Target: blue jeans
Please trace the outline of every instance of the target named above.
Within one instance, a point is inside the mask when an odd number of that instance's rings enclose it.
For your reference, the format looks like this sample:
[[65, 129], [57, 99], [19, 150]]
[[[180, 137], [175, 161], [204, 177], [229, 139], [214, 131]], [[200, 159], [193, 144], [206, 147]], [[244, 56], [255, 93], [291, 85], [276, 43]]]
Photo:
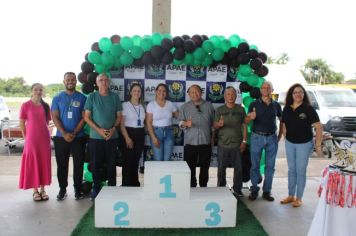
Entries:
[[313, 141], [308, 141], [310, 142], [298, 144], [292, 143], [286, 140], [285, 142], [285, 146], [287, 158], [288, 168], [288, 186], [289, 196], [295, 196], [295, 193], [298, 199], [302, 199], [306, 182], [306, 171], [310, 155], [312, 151], [313, 147]]
[[263, 186], [263, 193], [271, 193], [273, 179], [275, 168], [275, 161], [278, 148], [278, 139], [276, 133], [268, 136], [263, 136], [252, 132], [251, 135], [251, 143], [250, 147], [251, 159], [251, 163], [250, 176], [252, 184], [251, 191], [254, 192], [258, 192], [260, 188], [259, 188], [258, 184], [260, 177], [260, 162], [262, 151], [265, 148], [265, 176]]
[[156, 161], [169, 161], [172, 153], [173, 152], [174, 140], [173, 128], [172, 126], [169, 126], [165, 127], [154, 127], [154, 132], [156, 136], [160, 143], [160, 147], [158, 149], [153, 143], [151, 139], [151, 144], [153, 152], [153, 160]]

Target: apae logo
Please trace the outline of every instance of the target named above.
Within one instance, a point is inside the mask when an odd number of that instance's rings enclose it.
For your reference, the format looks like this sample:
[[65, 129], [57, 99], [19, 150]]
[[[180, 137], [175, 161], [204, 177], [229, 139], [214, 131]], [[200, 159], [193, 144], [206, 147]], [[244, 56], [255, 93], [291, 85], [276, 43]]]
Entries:
[[147, 73], [146, 77], [149, 78], [153, 79], [151, 78], [158, 79], [156, 78], [164, 79], [164, 74], [165, 70], [163, 66], [161, 65], [149, 65], [147, 68], [146, 73]]
[[169, 90], [168, 96], [172, 102], [184, 102], [185, 88], [185, 83], [182, 81], [167, 81], [167, 85]]
[[223, 83], [215, 82], [209, 82], [207, 83], [208, 87], [208, 97], [207, 95], [208, 100], [212, 101], [213, 102], [223, 102], [224, 94], [223, 96], [224, 91], [224, 87]]
[[187, 75], [187, 79], [196, 80], [204, 80], [206, 77], [206, 68], [202, 66], [189, 66], [188, 68]]

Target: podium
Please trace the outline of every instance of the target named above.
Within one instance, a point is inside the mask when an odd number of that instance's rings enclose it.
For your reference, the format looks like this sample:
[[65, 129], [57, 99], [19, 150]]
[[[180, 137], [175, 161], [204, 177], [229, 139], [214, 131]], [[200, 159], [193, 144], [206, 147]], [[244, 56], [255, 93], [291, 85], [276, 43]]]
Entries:
[[228, 189], [223, 187], [203, 188], [190, 188], [190, 170], [186, 162], [180, 161], [156, 162], [145, 162], [145, 174], [144, 187], [103, 187], [99, 194], [95, 200], [95, 227], [106, 228], [193, 228], [216, 227], [235, 227], [236, 223], [236, 214], [237, 200]]

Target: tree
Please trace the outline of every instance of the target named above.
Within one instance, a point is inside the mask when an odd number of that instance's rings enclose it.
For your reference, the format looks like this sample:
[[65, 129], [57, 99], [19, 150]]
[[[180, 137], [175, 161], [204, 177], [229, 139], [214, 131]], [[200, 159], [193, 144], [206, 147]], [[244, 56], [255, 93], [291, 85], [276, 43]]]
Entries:
[[308, 59], [306, 63], [301, 71], [304, 77], [308, 83], [328, 84], [335, 83], [339, 83], [343, 82], [344, 79], [344, 75], [342, 73], [333, 71], [327, 63], [323, 59], [319, 58], [317, 59]]
[[4, 79], [0, 78], [0, 94], [4, 96], [28, 96], [29, 94], [29, 86], [28, 86], [23, 78], [24, 77], [13, 77], [15, 78]]
[[277, 57], [278, 58], [268, 57], [267, 60], [266, 64], [287, 64], [290, 59], [287, 53], [282, 53], [282, 54]]

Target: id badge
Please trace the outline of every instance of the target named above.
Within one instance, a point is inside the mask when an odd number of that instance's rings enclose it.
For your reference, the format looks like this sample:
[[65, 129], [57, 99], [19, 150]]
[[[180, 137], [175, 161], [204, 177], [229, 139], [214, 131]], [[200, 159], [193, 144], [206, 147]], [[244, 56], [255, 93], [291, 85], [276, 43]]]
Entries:
[[139, 118], [137, 121], [137, 126], [141, 126], [141, 120]]
[[73, 113], [71, 111], [67, 113], [67, 117], [68, 119], [72, 119]]

